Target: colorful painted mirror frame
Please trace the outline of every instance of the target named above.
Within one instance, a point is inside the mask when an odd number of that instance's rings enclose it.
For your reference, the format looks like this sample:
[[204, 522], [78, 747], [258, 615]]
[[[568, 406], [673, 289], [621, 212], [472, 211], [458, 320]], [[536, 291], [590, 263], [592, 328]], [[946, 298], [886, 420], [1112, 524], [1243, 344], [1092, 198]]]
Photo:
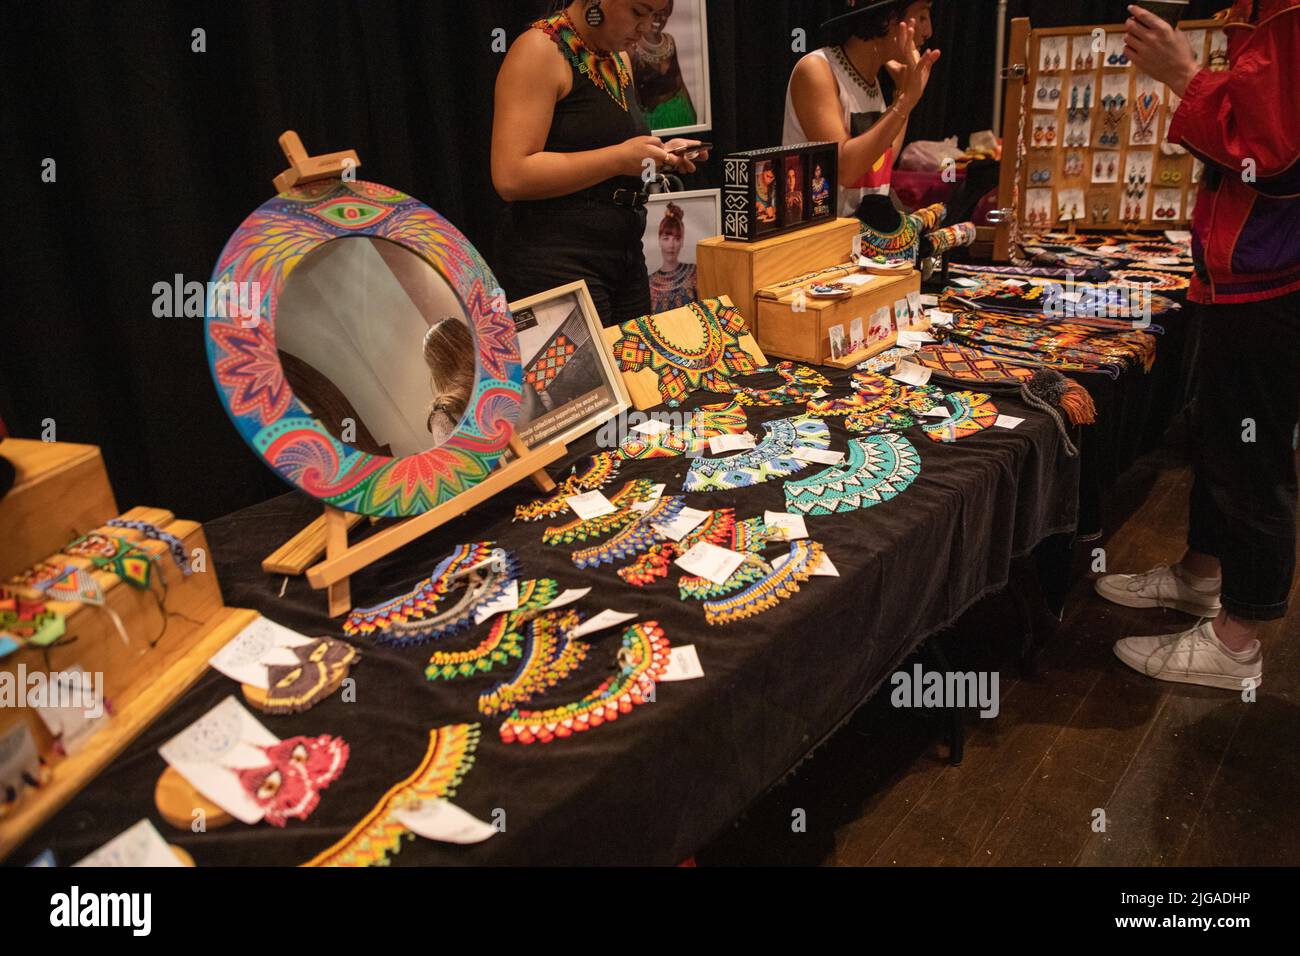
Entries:
[[[241, 436], [285, 481], [342, 510], [383, 517], [415, 516], [456, 497], [489, 475], [507, 447], [517, 421], [522, 393], [522, 370], [513, 319], [491, 270], [467, 239], [441, 215], [403, 192], [369, 182], [331, 180], [303, 185], [277, 195], [247, 217], [226, 244], [215, 267], [206, 312], [207, 349], [210, 369], [225, 407]], [[452, 436], [440, 446], [416, 455], [394, 458], [364, 453], [340, 443], [298, 402], [285, 378], [275, 346], [277, 303], [289, 277], [306, 256], [328, 242], [343, 237], [366, 237], [389, 240], [419, 255], [449, 283], [465, 309], [476, 350], [476, 384], [470, 405]], [[259, 299], [246, 310], [213, 307], [238, 296], [220, 297], [223, 290], [256, 290]]]

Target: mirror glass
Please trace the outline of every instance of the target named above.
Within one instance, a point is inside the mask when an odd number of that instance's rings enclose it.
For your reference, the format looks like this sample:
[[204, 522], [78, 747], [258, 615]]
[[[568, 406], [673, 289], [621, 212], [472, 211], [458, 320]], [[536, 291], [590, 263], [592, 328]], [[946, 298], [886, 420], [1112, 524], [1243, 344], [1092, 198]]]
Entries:
[[278, 301], [275, 323], [276, 346], [287, 382], [299, 400], [332, 436], [348, 446], [377, 455], [400, 457], [422, 453], [442, 444], [453, 434], [472, 397], [476, 375], [475, 350], [464, 307], [444, 277], [416, 253], [394, 242], [366, 236], [336, 238], [311, 251], [290, 273]]

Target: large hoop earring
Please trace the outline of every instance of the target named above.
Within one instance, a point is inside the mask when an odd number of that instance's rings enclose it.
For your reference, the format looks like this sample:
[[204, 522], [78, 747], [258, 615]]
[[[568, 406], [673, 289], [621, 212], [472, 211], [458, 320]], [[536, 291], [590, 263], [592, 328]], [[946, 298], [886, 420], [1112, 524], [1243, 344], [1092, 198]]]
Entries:
[[585, 13], [585, 20], [588, 25], [594, 28], [599, 27], [605, 22], [605, 15], [601, 6], [602, 0], [589, 0], [589, 4]]

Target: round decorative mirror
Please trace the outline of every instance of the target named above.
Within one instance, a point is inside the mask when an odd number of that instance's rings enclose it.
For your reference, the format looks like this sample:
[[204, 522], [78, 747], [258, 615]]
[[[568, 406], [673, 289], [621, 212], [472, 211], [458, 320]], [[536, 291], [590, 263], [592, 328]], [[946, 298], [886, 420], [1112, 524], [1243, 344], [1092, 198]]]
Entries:
[[417, 515], [460, 494], [488, 475], [507, 446], [519, 414], [523, 380], [513, 319], [490, 271], [468, 240], [439, 214], [403, 193], [373, 183], [332, 181], [303, 185], [274, 197], [249, 216], [229, 240], [214, 271], [207, 312], [207, 343], [210, 368], [226, 409], [246, 442], [285, 480], [331, 505], [370, 516]]

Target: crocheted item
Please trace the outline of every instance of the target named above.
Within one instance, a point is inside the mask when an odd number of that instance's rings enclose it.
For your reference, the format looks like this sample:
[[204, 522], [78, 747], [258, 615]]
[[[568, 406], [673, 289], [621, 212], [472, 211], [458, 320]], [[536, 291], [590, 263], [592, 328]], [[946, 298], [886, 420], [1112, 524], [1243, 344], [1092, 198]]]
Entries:
[[699, 542], [706, 542], [725, 547], [731, 544], [735, 530], [735, 513], [733, 508], [722, 508], [714, 511], [698, 526], [677, 542], [665, 541], [653, 545], [632, 563], [618, 570], [618, 575], [628, 584], [639, 587], [647, 586], [656, 580], [666, 578], [673, 561]]
[[89, 558], [96, 568], [109, 571], [140, 591], [149, 589], [152, 578], [152, 559], [150, 555], [128, 540], [114, 535], [93, 532], [77, 539], [63, 549], [66, 554]]
[[831, 466], [815, 475], [787, 482], [783, 488], [788, 512], [814, 516], [861, 510], [886, 501], [902, 493], [921, 473], [921, 462], [917, 451], [907, 439], [900, 435], [886, 434], [850, 440], [847, 458], [842, 464]]
[[654, 483], [651, 479], [639, 479], [627, 482], [623, 488], [608, 500], [619, 510], [610, 514], [587, 519], [576, 519], [564, 525], [548, 528], [543, 532], [542, 540], [544, 544], [555, 546], [570, 544], [604, 536], [624, 527], [638, 517], [640, 513], [629, 506], [635, 503], [643, 502], [651, 499]]
[[621, 336], [614, 344], [614, 355], [621, 371], [631, 374], [648, 368], [656, 374], [659, 394], [669, 406], [676, 406], [694, 390], [730, 393], [733, 389], [730, 378], [758, 371], [758, 363], [741, 347], [740, 337], [749, 331], [741, 314], [733, 307], [723, 305], [720, 299], [709, 299], [691, 303], [688, 307], [700, 327], [701, 344], [694, 347], [683, 346], [673, 341], [660, 330], [654, 316], [642, 316], [619, 325]]
[[422, 761], [412, 774], [392, 787], [368, 814], [344, 837], [305, 863], [306, 867], [387, 865], [391, 855], [400, 851], [403, 838], [413, 838], [412, 834], [396, 817], [397, 811], [419, 807], [423, 801], [452, 797], [472, 765], [480, 737], [480, 724], [450, 725], [430, 730], [428, 748]]
[[550, 17], [537, 21], [531, 26], [546, 33], [557, 45], [566, 58], [579, 72], [586, 76], [599, 88], [605, 91], [624, 111], [628, 111], [627, 92], [632, 85], [632, 78], [620, 54], [597, 51], [587, 45], [564, 10]]
[[624, 632], [618, 658], [619, 671], [605, 680], [593, 691], [573, 703], [540, 711], [514, 710], [500, 726], [499, 733], [503, 743], [546, 743], [580, 733], [614, 720], [654, 697], [654, 683], [667, 671], [671, 649], [663, 631], [655, 621], [635, 623]]
[[276, 715], [304, 712], [333, 693], [350, 673], [351, 667], [361, 656], [349, 643], [322, 636], [307, 644], [287, 649], [299, 658], [299, 663], [292, 665], [271, 665], [267, 667], [268, 687], [264, 689], [248, 685], [243, 686], [244, 696], [252, 706], [263, 712]]
[[606, 542], [573, 552], [571, 556], [574, 564], [580, 568], [588, 568], [630, 560], [665, 538], [655, 529], [654, 525], [671, 523], [684, 506], [684, 497], [664, 495], [650, 509], [639, 514], [638, 518]]
[[950, 392], [946, 398], [953, 410], [949, 418], [926, 423], [922, 429], [932, 440], [945, 443], [955, 441], [991, 427], [1000, 413], [988, 394], [966, 391]]
[[747, 416], [739, 401], [700, 406], [690, 413], [688, 423], [680, 428], [672, 429], [647, 437], [637, 434], [626, 439], [620, 446], [617, 453], [620, 458], [637, 460], [670, 457], [700, 453], [707, 447], [709, 438], [727, 434], [742, 434], [747, 428]]
[[545, 518], [552, 518], [570, 511], [567, 498], [589, 491], [597, 490], [605, 486], [618, 474], [619, 458], [612, 452], [600, 452], [595, 455], [584, 470], [568, 477], [558, 483], [556, 491], [549, 497], [516, 507], [515, 520], [533, 521]]
[[425, 670], [425, 677], [430, 680], [449, 680], [474, 676], [491, 671], [521, 658], [527, 635], [527, 622], [556, 598], [560, 590], [558, 582], [553, 579], [538, 579], [521, 582], [519, 586], [519, 604], [516, 610], [500, 614], [494, 619], [487, 636], [474, 647], [463, 651], [434, 651]]
[[704, 602], [705, 620], [712, 625], [725, 624], [756, 615], [770, 609], [797, 592], [801, 583], [809, 579], [824, 556], [824, 549], [819, 543], [806, 539], [791, 542], [788, 560], [780, 566], [743, 590], [729, 597]]
[[822, 420], [804, 415], [764, 423], [765, 437], [755, 448], [724, 458], [697, 458], [693, 460], [683, 485], [684, 492], [695, 492], [743, 488], [792, 474], [806, 467], [808, 463], [791, 455], [798, 448], [826, 450], [830, 444], [829, 430]]
[[408, 646], [453, 636], [471, 627], [478, 607], [498, 601], [518, 576], [518, 562], [513, 554], [502, 549], [495, 549], [491, 554], [489, 562], [476, 568], [467, 569], [455, 579], [438, 599], [438, 612], [430, 617], [423, 612], [391, 624], [375, 636], [378, 643], [400, 646]]
[[783, 361], [772, 369], [786, 382], [783, 386], [770, 388], [736, 387], [736, 399], [739, 404], [749, 406], [776, 406], [802, 403], [810, 399], [817, 390], [831, 386], [830, 380], [820, 373], [806, 366], [796, 366], [794, 362]]
[[485, 715], [496, 715], [530, 701], [574, 672], [586, 658], [590, 645], [569, 636], [581, 622], [581, 616], [574, 610], [558, 610], [539, 614], [527, 623], [526, 648], [516, 674], [478, 697], [478, 709]]
[[368, 635], [414, 617], [423, 616], [424, 612], [436, 605], [447, 591], [458, 574], [481, 563], [490, 557], [494, 548], [493, 541], [456, 545], [448, 557], [439, 563], [430, 577], [410, 592], [373, 607], [354, 609], [342, 625], [344, 633], [350, 635]]
[[192, 573], [188, 561], [188, 555], [183, 543], [179, 538], [149, 522], [115, 518], [106, 522], [107, 526], [118, 528], [135, 530], [144, 534], [146, 538], [160, 541], [167, 544], [174, 562], [184, 575]]

